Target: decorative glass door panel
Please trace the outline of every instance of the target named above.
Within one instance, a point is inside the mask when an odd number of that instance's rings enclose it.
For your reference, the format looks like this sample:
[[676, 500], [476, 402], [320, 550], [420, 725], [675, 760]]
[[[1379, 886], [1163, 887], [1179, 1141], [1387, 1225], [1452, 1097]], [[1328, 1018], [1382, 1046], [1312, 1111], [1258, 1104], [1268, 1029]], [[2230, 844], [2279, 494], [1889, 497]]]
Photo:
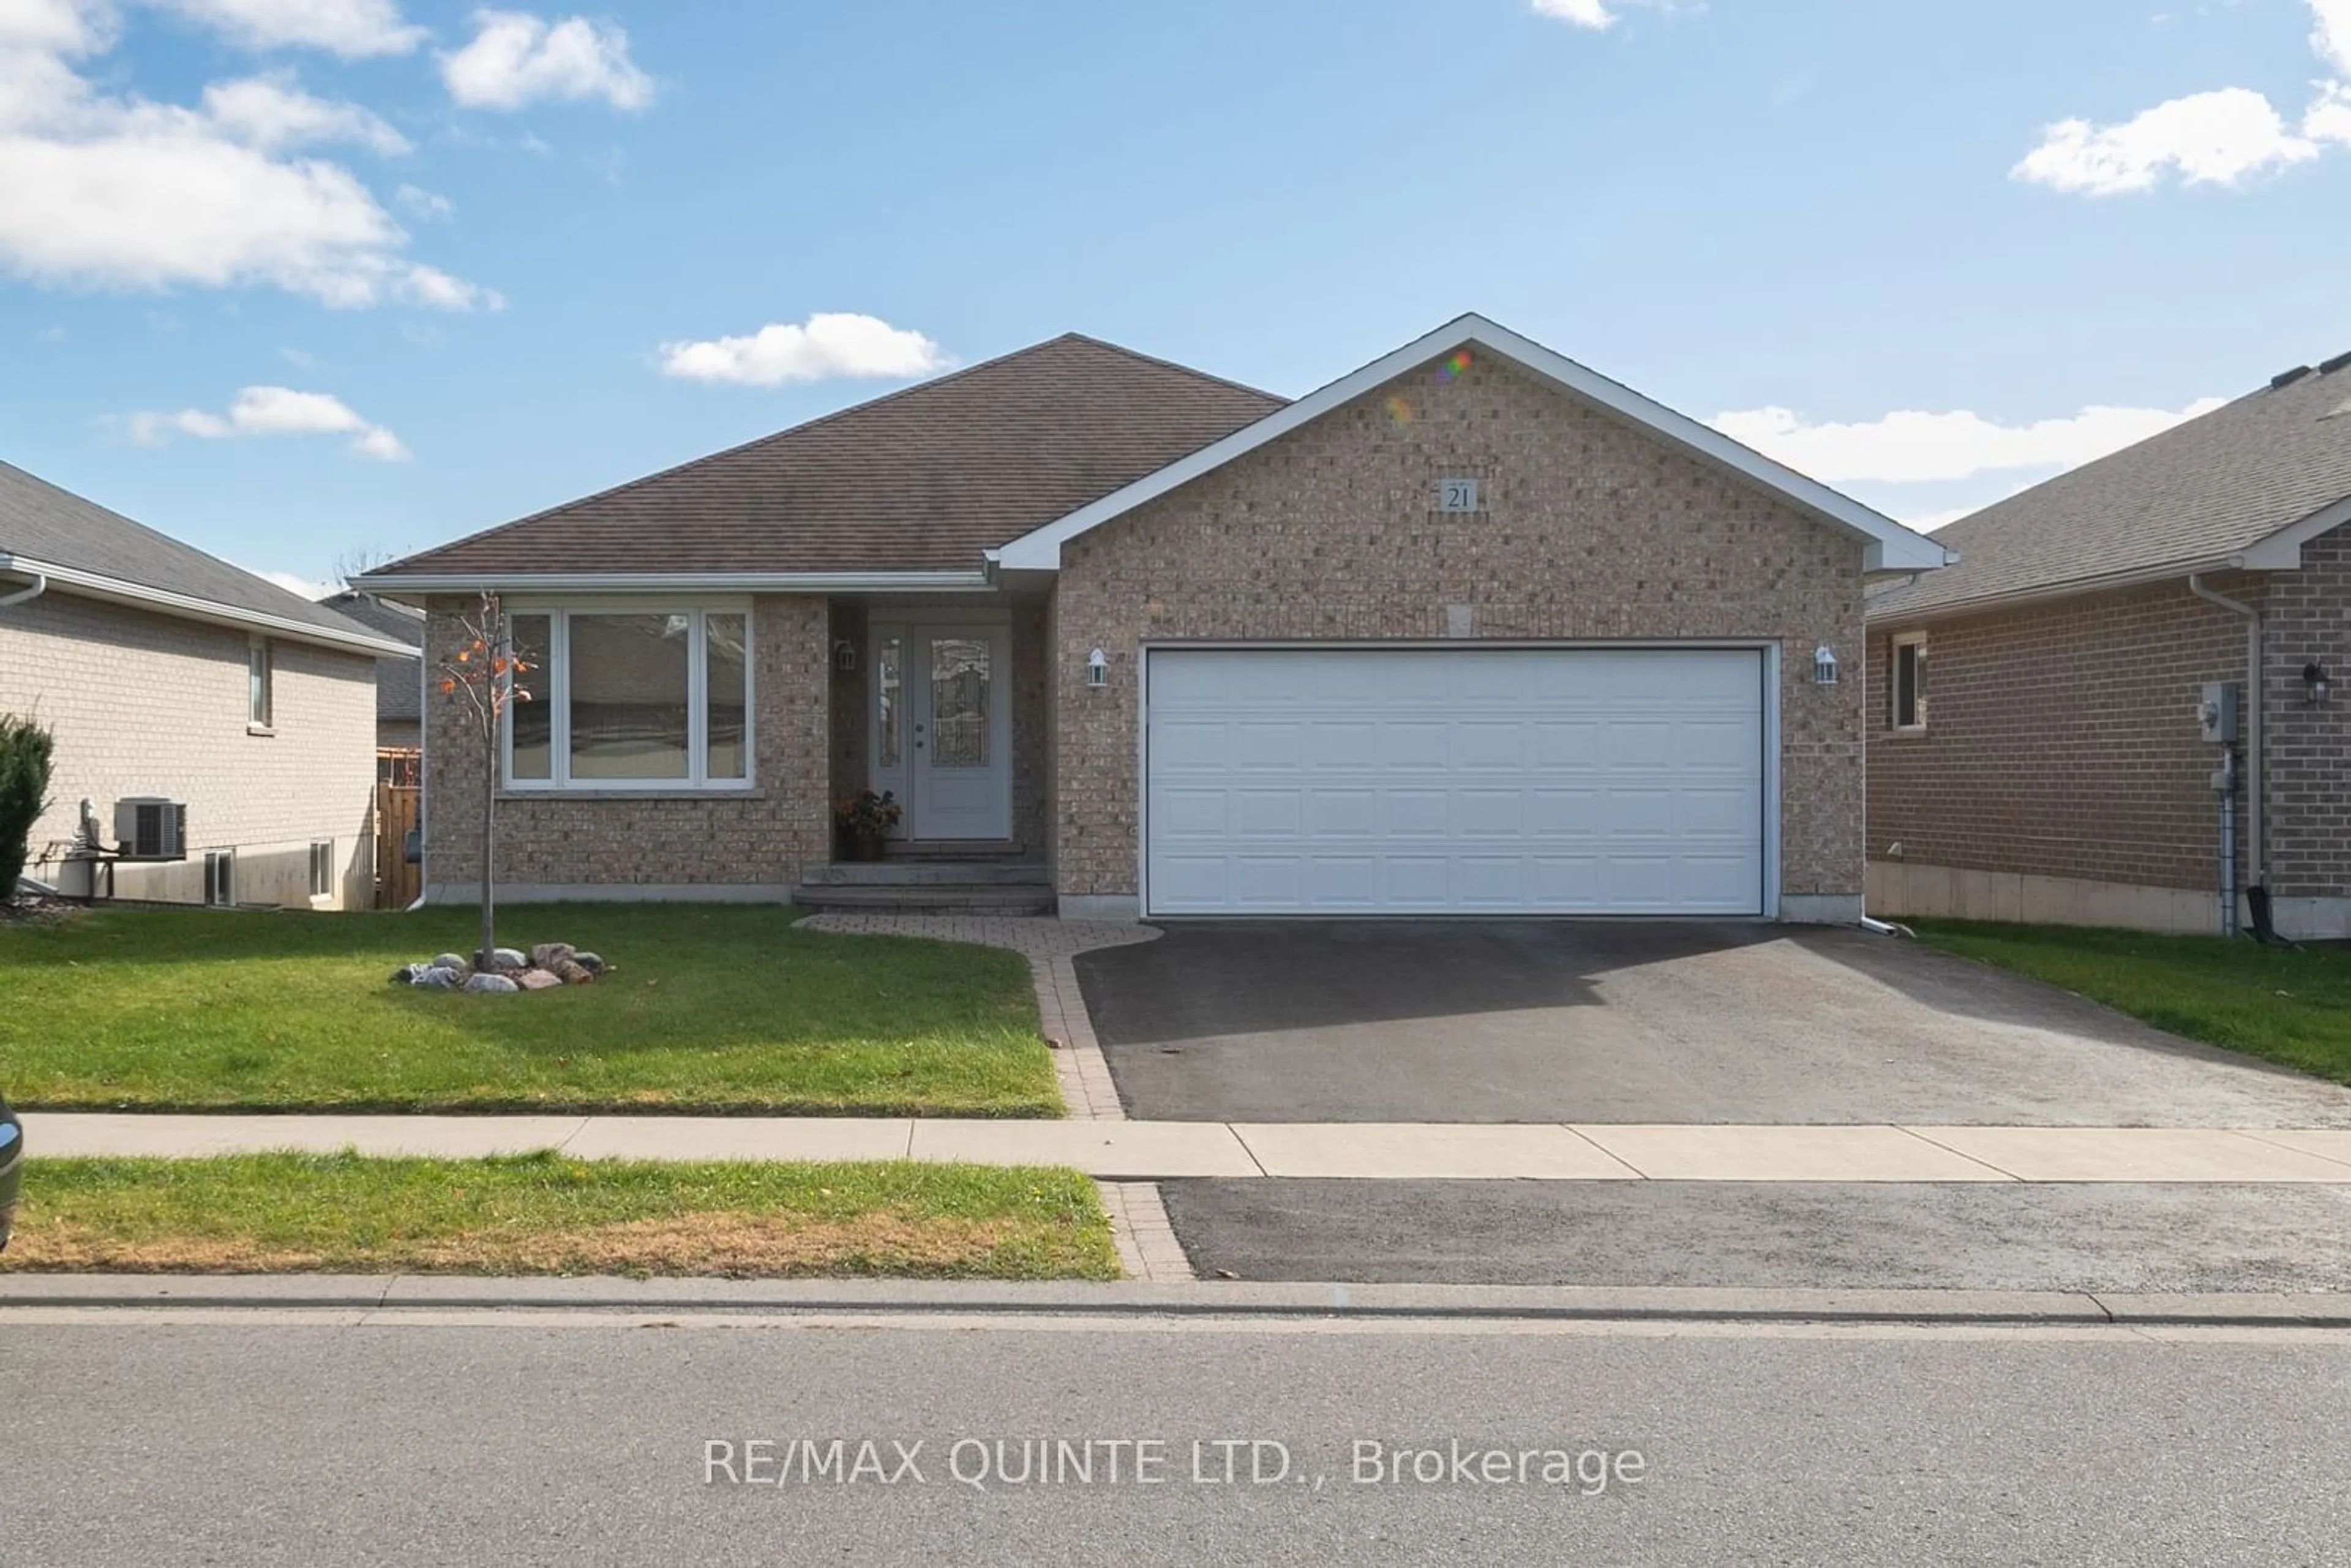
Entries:
[[1009, 633], [1004, 625], [877, 624], [874, 630], [876, 685], [874, 788], [896, 789], [906, 809], [902, 831], [910, 840], [991, 840], [1009, 837], [1009, 716], [1000, 683], [1006, 672]]

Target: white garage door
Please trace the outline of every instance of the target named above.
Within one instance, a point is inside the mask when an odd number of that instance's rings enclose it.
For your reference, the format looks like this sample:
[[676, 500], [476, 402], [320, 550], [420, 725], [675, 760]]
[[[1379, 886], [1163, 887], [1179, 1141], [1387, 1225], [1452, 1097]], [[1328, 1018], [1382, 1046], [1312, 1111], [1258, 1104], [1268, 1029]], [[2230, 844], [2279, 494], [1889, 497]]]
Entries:
[[1154, 650], [1147, 658], [1146, 904], [1151, 915], [1431, 914], [1754, 915], [1763, 911], [1763, 653], [1750, 649]]

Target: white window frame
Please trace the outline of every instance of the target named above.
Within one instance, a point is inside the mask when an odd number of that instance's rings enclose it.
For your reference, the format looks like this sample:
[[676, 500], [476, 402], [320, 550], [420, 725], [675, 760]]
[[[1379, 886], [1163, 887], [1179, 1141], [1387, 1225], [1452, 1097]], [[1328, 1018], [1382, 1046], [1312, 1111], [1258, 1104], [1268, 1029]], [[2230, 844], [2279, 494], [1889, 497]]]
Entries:
[[[517, 779], [514, 772], [514, 715], [520, 705], [510, 705], [501, 726], [500, 765], [504, 789], [516, 793], [665, 793], [728, 795], [750, 791], [757, 784], [756, 632], [750, 600], [714, 599], [684, 603], [673, 601], [624, 600], [550, 603], [518, 601], [507, 604], [507, 617], [545, 616], [550, 621], [546, 668], [527, 673], [523, 682], [550, 711], [550, 778]], [[688, 648], [688, 775], [684, 778], [633, 779], [570, 778], [569, 621], [574, 614], [590, 616], [650, 614], [690, 616], [692, 624]], [[716, 779], [707, 777], [707, 618], [714, 614], [743, 617], [745, 649], [745, 778]]]
[[309, 896], [316, 898], [332, 897], [336, 890], [334, 840], [315, 840], [309, 845]]
[[[1924, 672], [1927, 664], [1928, 634], [1923, 631], [1896, 634], [1889, 641], [1888, 664], [1888, 727], [1896, 733], [1914, 734], [1926, 731], [1928, 721], [1928, 700], [1924, 683]], [[1902, 718], [1902, 672], [1904, 650], [1916, 650], [1913, 661], [1912, 722], [1905, 723]]]
[[236, 896], [236, 852], [233, 848], [205, 852], [204, 856], [205, 876], [204, 903], [207, 907], [235, 907]]
[[274, 676], [274, 650], [266, 638], [256, 635], [249, 639], [247, 674], [248, 732], [264, 734], [273, 733], [275, 728]]

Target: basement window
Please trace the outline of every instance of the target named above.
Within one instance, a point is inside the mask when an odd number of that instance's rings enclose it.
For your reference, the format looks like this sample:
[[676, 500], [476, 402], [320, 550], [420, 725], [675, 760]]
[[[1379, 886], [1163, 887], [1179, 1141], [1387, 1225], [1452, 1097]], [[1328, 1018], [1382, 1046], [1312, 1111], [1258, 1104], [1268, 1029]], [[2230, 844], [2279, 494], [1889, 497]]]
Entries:
[[505, 778], [514, 789], [741, 789], [752, 784], [750, 628], [747, 606], [599, 605], [592, 609], [524, 609], [512, 616], [513, 648], [528, 667], [517, 683], [528, 698], [510, 705], [505, 736]]
[[1923, 731], [1927, 726], [1926, 673], [1927, 669], [1927, 636], [1922, 632], [1894, 637], [1891, 644], [1889, 668], [1890, 724], [1896, 731]]
[[309, 850], [309, 894], [316, 899], [331, 896], [335, 890], [335, 867], [334, 842], [329, 840], [312, 841]]
[[206, 852], [204, 855], [204, 901], [207, 905], [225, 907], [235, 904], [235, 852], [232, 850]]

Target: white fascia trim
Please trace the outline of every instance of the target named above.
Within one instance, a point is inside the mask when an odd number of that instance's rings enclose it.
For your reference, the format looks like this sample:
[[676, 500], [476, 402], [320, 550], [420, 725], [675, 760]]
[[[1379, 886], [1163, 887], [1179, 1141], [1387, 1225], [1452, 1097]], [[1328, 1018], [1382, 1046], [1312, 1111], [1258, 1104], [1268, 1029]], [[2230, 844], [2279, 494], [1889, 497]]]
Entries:
[[867, 572], [540, 573], [513, 572], [477, 574], [365, 574], [351, 580], [354, 587], [393, 595], [426, 593], [607, 593], [775, 592], [779, 593], [985, 592], [995, 586], [989, 570], [915, 572]]
[[1004, 546], [994, 559], [1003, 570], [1058, 570], [1064, 542], [1190, 482], [1451, 350], [1473, 345], [1500, 355], [1617, 415], [1766, 488], [1813, 517], [1847, 529], [1868, 541], [1865, 570], [1934, 570], [1948, 561], [1944, 548], [1846, 496], [1804, 476], [1707, 426], [1474, 313], [1450, 323], [1199, 451]]
[[52, 588], [87, 598], [129, 605], [189, 620], [264, 632], [276, 638], [378, 656], [420, 657], [417, 647], [355, 631], [348, 634], [305, 622], [22, 557], [0, 554], [0, 570], [46, 578]]
[[2262, 538], [2245, 549], [2241, 558], [2246, 568], [2264, 570], [2297, 570], [2302, 566], [2301, 550], [2304, 544], [2351, 521], [2351, 495], [2346, 497]]

